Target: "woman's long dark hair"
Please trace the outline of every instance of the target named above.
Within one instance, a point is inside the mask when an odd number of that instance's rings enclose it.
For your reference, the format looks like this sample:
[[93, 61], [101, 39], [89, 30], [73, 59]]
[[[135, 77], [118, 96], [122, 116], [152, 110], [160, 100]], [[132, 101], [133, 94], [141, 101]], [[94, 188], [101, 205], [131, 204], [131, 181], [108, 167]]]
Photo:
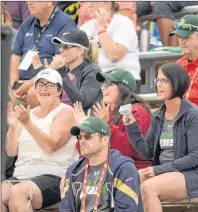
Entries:
[[150, 114], [151, 114], [150, 105], [140, 97], [132, 92], [129, 88], [124, 85], [119, 83], [118, 86], [119, 92], [119, 96], [118, 103], [115, 109], [111, 112], [110, 116], [110, 120], [113, 124], [117, 125], [119, 122], [122, 116], [119, 112], [119, 109], [121, 105], [130, 104], [135, 104], [135, 103], [139, 104], [144, 107], [146, 111]]

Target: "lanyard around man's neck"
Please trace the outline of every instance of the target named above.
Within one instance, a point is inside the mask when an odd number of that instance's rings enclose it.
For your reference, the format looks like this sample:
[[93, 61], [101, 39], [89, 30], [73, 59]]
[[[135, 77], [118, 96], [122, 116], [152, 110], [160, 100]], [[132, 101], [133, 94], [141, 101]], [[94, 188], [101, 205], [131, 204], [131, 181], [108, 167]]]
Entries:
[[58, 8], [59, 7], [55, 6], [52, 13], [51, 14], [46, 25], [44, 26], [40, 32], [39, 34], [38, 32], [38, 36], [33, 46], [32, 50], [36, 50], [37, 46], [38, 43], [43, 33], [47, 28], [54, 18], [55, 15], [58, 10]]

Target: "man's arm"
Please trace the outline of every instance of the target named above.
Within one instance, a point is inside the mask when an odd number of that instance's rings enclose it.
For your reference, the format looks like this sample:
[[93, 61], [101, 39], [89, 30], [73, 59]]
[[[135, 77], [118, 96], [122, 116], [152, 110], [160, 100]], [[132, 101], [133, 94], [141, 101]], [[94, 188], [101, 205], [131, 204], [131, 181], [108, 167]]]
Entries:
[[14, 81], [18, 81], [19, 79], [19, 73], [18, 68], [20, 64], [21, 56], [13, 54], [11, 55], [10, 64], [10, 87], [12, 87], [14, 82]]
[[64, 186], [63, 190], [61, 194], [61, 200], [60, 209], [59, 207], [60, 212], [75, 212], [76, 210], [75, 211], [74, 201], [75, 201], [73, 192], [72, 188], [72, 184], [71, 177], [72, 171], [71, 171], [72, 169], [73, 168], [69, 167], [66, 173], [64, 184]]
[[140, 191], [140, 187], [139, 176], [137, 171], [132, 161], [128, 161], [124, 163], [123, 163], [115, 174], [114, 183], [114, 190], [115, 188], [114, 199], [115, 203], [114, 212], [132, 212], [130, 211], [136, 212], [140, 212], [142, 207], [142, 212], [143, 212], [142, 201]]

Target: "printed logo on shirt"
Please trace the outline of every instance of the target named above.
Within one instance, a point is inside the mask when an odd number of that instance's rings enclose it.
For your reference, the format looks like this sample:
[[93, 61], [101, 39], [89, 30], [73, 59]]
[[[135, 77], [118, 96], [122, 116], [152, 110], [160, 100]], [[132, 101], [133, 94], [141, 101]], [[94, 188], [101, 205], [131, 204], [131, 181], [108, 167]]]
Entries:
[[50, 34], [46, 34], [46, 37], [52, 37], [54, 35]]
[[25, 37], [28, 37], [33, 36], [33, 33], [31, 33], [27, 32], [25, 35]]
[[165, 132], [162, 132], [161, 136], [160, 137], [160, 145], [161, 149], [172, 149], [173, 145], [173, 136]]
[[[96, 195], [97, 193], [97, 182], [93, 181], [89, 181], [91, 182], [88, 182], [86, 193], [86, 194], [91, 195]], [[107, 189], [106, 185], [103, 185], [101, 189], [101, 194], [102, 194], [107, 191]], [[82, 192], [81, 190], [80, 199], [82, 198]]]

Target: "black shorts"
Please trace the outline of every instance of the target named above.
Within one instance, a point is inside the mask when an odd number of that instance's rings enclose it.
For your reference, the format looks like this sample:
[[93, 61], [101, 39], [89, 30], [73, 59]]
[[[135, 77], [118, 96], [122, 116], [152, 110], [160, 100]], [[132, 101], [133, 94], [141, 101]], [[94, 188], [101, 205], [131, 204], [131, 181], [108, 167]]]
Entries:
[[[28, 179], [36, 184], [40, 190], [42, 194], [43, 201], [42, 206], [41, 208], [45, 208], [49, 206], [53, 205], [61, 201], [60, 192], [60, 185], [61, 179], [59, 176], [49, 175], [42, 175], [29, 179]], [[10, 181], [13, 185], [19, 183], [23, 180], [19, 180], [16, 178], [12, 177], [8, 179], [5, 181]], [[24, 180], [25, 181], [25, 178]]]

